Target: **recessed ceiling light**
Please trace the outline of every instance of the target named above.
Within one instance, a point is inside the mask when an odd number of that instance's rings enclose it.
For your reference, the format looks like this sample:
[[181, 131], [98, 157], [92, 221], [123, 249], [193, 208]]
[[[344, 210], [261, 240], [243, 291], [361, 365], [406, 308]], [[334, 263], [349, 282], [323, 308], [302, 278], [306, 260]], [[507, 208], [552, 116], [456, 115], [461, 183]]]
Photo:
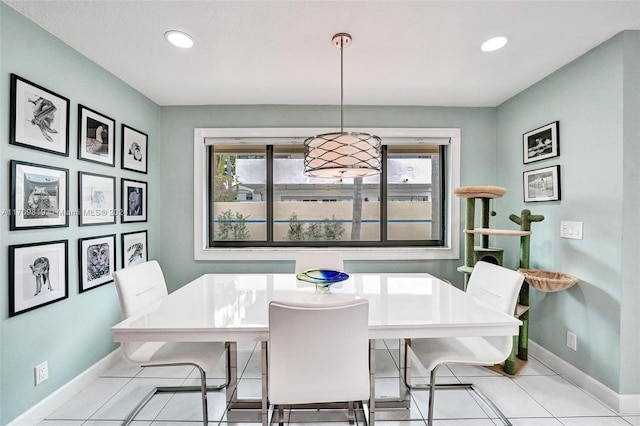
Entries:
[[177, 47], [184, 48], [190, 48], [193, 46], [194, 42], [193, 38], [187, 34], [183, 32], [175, 30], [170, 30], [172, 31], [167, 31], [164, 35], [167, 41], [173, 45]]
[[500, 37], [495, 37], [488, 40], [484, 42], [481, 46], [481, 50], [485, 52], [491, 52], [500, 49], [506, 45], [508, 41], [507, 37], [499, 36]]

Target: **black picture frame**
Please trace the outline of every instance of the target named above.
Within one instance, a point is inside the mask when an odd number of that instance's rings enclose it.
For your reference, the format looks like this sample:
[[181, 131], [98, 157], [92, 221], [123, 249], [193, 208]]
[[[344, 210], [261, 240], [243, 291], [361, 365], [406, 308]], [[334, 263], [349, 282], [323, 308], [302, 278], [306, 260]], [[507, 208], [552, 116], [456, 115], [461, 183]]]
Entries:
[[68, 298], [68, 240], [53, 241], [14, 245], [9, 245], [9, 318], [59, 301]]
[[124, 169], [146, 174], [147, 173], [148, 145], [148, 135], [125, 124], [121, 124], [121, 168]]
[[78, 174], [78, 186], [79, 226], [104, 225], [115, 224], [118, 213], [116, 206], [116, 177], [80, 171]]
[[79, 279], [79, 293], [94, 289], [114, 281], [113, 280], [113, 273], [116, 267], [116, 235], [112, 234], [78, 239]]
[[122, 245], [121, 249], [122, 257], [122, 268], [146, 262], [148, 259], [148, 235], [146, 230], [138, 231], [121, 234], [121, 241]]
[[121, 223], [140, 222], [147, 222], [147, 183], [140, 181], [123, 178], [121, 180], [122, 210]]
[[69, 199], [68, 195], [69, 189], [68, 169], [19, 161], [11, 159], [10, 166], [11, 170], [10, 183], [10, 230], [19, 230], [45, 228], [68, 227], [69, 219]]
[[105, 165], [115, 167], [115, 138], [116, 124], [115, 120], [86, 106], [78, 104], [78, 159]]
[[559, 121], [553, 122], [523, 134], [523, 163], [526, 164], [560, 156], [559, 133]]
[[555, 165], [547, 167], [523, 172], [523, 186], [524, 202], [561, 201], [561, 184], [560, 165]]
[[10, 132], [9, 140], [11, 144], [67, 157], [69, 156], [69, 123], [70, 101], [65, 97], [17, 75], [12, 73], [10, 77], [10, 122], [9, 126]]

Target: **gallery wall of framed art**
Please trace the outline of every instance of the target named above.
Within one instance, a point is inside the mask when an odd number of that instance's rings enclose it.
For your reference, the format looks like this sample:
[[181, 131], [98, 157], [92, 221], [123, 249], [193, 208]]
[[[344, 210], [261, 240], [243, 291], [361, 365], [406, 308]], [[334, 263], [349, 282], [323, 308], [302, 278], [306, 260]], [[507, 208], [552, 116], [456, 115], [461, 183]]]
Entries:
[[[78, 295], [113, 282], [112, 274], [115, 270], [147, 260], [147, 230], [139, 230], [140, 223], [148, 220], [148, 191], [147, 183], [134, 178], [148, 173], [149, 136], [146, 132], [128, 124], [120, 123], [114, 113], [94, 102], [75, 101], [61, 94], [64, 90], [39, 84], [33, 79], [11, 73], [10, 80], [10, 104], [9, 143], [19, 148], [9, 163], [7, 190], [9, 194], [9, 231], [41, 230], [39, 234], [29, 233], [25, 243], [9, 245], [9, 281], [10, 316], [19, 315], [70, 297], [75, 290], [70, 291], [69, 282], [77, 282]], [[77, 238], [47, 241], [47, 229], [78, 227]], [[77, 144], [70, 147], [69, 142], [73, 129], [77, 129]], [[35, 150], [39, 161], [27, 161]], [[72, 117], [70, 112], [75, 103], [78, 115]], [[69, 251], [68, 244], [77, 245], [77, 249]], [[77, 195], [69, 193], [70, 188], [77, 188]], [[76, 156], [70, 156], [70, 148], [76, 150]], [[47, 155], [54, 155], [56, 159], [47, 160]], [[78, 265], [69, 272], [70, 264]]]

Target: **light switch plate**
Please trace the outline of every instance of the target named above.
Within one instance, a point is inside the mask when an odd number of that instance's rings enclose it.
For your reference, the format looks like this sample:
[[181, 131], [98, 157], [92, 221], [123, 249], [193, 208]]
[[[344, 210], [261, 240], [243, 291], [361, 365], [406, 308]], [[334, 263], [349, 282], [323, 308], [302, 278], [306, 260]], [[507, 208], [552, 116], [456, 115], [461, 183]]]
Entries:
[[560, 221], [560, 234], [561, 238], [578, 239], [580, 240], [583, 239], [583, 222], [569, 221]]

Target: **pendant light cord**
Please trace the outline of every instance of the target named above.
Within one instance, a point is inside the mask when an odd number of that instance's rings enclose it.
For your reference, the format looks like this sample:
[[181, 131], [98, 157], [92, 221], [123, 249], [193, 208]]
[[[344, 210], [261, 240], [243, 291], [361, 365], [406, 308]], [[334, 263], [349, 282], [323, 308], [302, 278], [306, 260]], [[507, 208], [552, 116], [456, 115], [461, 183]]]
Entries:
[[340, 93], [341, 95], [340, 99], [341, 105], [341, 133], [345, 132], [344, 131], [343, 120], [344, 115], [343, 110], [343, 96], [344, 98], [343, 91], [343, 59], [344, 43], [344, 39], [341, 39], [340, 44], [340, 51], [341, 55], [340, 60], [341, 64], [340, 68], [341, 80], [341, 89]]

